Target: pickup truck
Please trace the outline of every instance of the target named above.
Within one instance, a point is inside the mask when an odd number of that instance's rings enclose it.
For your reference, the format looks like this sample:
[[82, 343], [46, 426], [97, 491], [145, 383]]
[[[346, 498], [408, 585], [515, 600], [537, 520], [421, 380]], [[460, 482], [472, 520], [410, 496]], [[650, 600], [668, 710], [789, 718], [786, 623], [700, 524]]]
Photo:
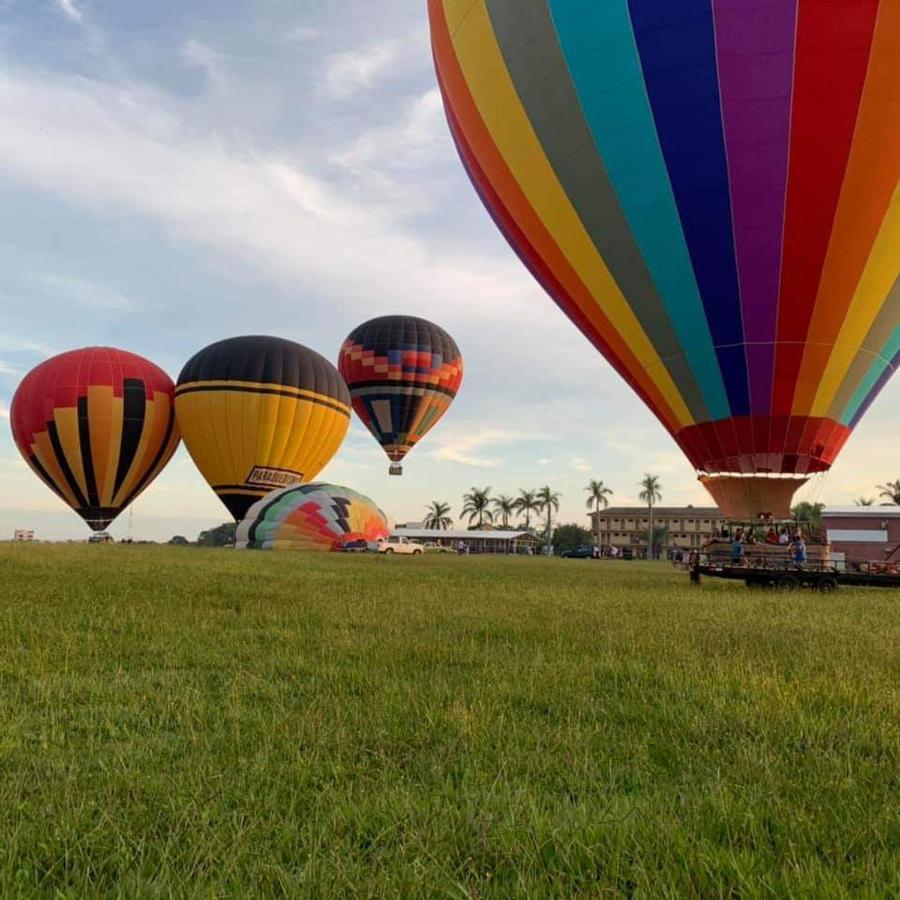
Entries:
[[391, 536], [386, 539], [369, 543], [369, 549], [375, 552], [386, 554], [398, 554], [419, 555], [423, 553], [423, 549], [421, 545], [410, 542], [408, 538], [400, 536]]
[[599, 554], [595, 548], [591, 546], [583, 546], [578, 547], [573, 550], [566, 551], [561, 554], [562, 558], [584, 559], [599, 558]]

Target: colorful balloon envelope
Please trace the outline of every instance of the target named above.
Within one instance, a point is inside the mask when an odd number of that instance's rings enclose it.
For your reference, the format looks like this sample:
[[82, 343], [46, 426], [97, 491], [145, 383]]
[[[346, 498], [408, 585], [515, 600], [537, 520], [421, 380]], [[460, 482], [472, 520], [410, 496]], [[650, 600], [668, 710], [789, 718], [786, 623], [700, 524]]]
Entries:
[[93, 347], [65, 352], [42, 363], [26, 375], [13, 397], [10, 418], [15, 443], [33, 471], [96, 532], [104, 529], [159, 474], [176, 449], [179, 440], [174, 411], [174, 385], [167, 374], [151, 362], [130, 352], [106, 347]]
[[346, 385], [333, 365], [318, 353], [293, 341], [275, 337], [243, 336], [217, 342], [196, 353], [183, 368], [176, 387], [176, 411], [184, 441], [199, 470], [236, 520], [240, 520], [255, 501], [277, 488], [312, 480], [337, 452], [349, 427], [350, 399]]
[[372, 319], [353, 330], [343, 343], [339, 356], [339, 369], [350, 390], [354, 410], [382, 447], [392, 463], [391, 474], [401, 474], [400, 461], [442, 417], [459, 390], [463, 375], [462, 356], [453, 338], [439, 326], [418, 317], [393, 315]]
[[789, 0], [606, 0], [590, 3], [556, 0], [429, 0], [434, 57], [450, 128], [472, 181], [506, 238], [556, 302], [667, 427], [727, 514], [787, 514], [792, 492], [812, 474], [828, 470], [852, 430], [894, 370], [900, 353], [900, 4], [892, 2]]
[[348, 544], [363, 541], [377, 541], [390, 536], [390, 528], [384, 513], [367, 497], [349, 488], [325, 483], [312, 483], [276, 490], [252, 505], [236, 531], [236, 547], [240, 549], [278, 549], [324, 551], [338, 551]]

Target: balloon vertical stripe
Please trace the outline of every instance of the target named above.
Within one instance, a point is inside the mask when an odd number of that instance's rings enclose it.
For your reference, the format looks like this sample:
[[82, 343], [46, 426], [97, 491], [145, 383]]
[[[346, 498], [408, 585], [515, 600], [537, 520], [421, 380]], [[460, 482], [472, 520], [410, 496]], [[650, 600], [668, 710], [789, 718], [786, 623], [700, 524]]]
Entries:
[[[523, 263], [562, 310], [606, 358], [674, 436], [681, 421], [628, 347], [618, 339], [614, 328], [599, 308], [591, 318], [587, 313], [593, 303], [587, 290], [579, 281], [555, 246], [544, 243], [541, 249], [522, 228], [530, 224], [538, 240], [550, 238], [532, 209], [523, 204], [518, 210], [518, 219], [499, 195], [487, 173], [481, 166], [476, 152], [468, 142], [454, 111], [447, 108], [448, 123], [462, 162], [475, 188], [495, 222]], [[465, 105], [464, 88], [454, 95], [459, 105]], [[485, 143], [481, 154], [482, 158], [491, 154], [491, 145]], [[500, 162], [495, 172], [508, 175]], [[444, 94], [448, 96], [448, 88], [443, 88]], [[518, 189], [510, 185], [511, 192]]]
[[747, 362], [751, 412], [766, 415], [771, 403], [774, 362], [774, 342], [780, 275], [790, 128], [790, 115], [797, 0], [768, 0], [764, 3], [734, 3], [727, 0], [714, 0], [713, 6], [719, 82], [728, 165], [733, 224]]
[[870, 46], [878, 7], [876, 0], [810, 0], [799, 5], [798, 12], [788, 188], [778, 320], [773, 411], [776, 415], [798, 414], [794, 402], [800, 374], [800, 366], [819, 289], [846, 172], [868, 67]]
[[900, 55], [900, 4], [894, 0], [879, 7], [864, 90], [822, 278], [813, 313], [794, 400], [795, 409], [808, 404], [811, 392], [821, 401], [815, 390], [817, 381], [827, 364], [831, 377], [839, 380], [846, 371], [846, 356], [843, 369], [831, 360], [844, 345], [842, 329], [858, 320], [870, 323], [896, 280], [900, 255], [900, 197], [897, 178], [900, 173], [900, 129], [893, 125], [900, 120], [900, 67], [895, 63]]
[[500, 0], [488, 0], [487, 5], [498, 44], [529, 119], [561, 184], [597, 250], [624, 294], [633, 299], [634, 313], [675, 382], [679, 384], [693, 418], [706, 418], [708, 413], [702, 390], [681, 350], [681, 341], [688, 337], [687, 328], [674, 329], [627, 220], [586, 121], [555, 32], [549, 9], [543, 3], [530, 3], [514, 8]]
[[729, 401], [693, 269], [670, 180], [660, 146], [627, 6], [624, 2], [597, 4], [582, 10], [560, 0], [551, 0], [548, 6], [584, 116], [634, 236], [649, 269], [662, 303], [655, 316], [669, 319], [680, 340], [679, 355], [686, 359], [703, 391], [707, 414], [693, 415], [693, 421], [728, 416]]
[[749, 397], [740, 300], [735, 258], [728, 169], [723, 137], [714, 30], [710, 0], [685, 0], [663, 4], [656, 0], [629, 0], [630, 17], [657, 133], [697, 283], [727, 391], [732, 416], [749, 415]]
[[[562, 243], [549, 232], [533, 199], [527, 196], [483, 119], [453, 46], [449, 25], [437, 0], [431, 4], [435, 11], [433, 40], [436, 56], [445, 62], [440, 71], [445, 94], [454, 98], [452, 127], [456, 129], [458, 145], [468, 148], [472, 160], [477, 159], [484, 176], [484, 185], [489, 185], [499, 201], [494, 214], [507, 216], [523, 234], [525, 240], [515, 246], [520, 253], [533, 252], [533, 263], [558, 283], [563, 306], [569, 314], [586, 323], [592, 334], [597, 336], [615, 357], [622, 357], [622, 366], [641, 387], [659, 415], [666, 416], [673, 429], [692, 420], [690, 413], [659, 359], [646, 339], [627, 342], [620, 333], [620, 325], [632, 321], [631, 334], [640, 333], [640, 328], [595, 251], [594, 271], [601, 280], [591, 282], [591, 271], [580, 271], [566, 252]], [[505, 93], [501, 99], [485, 98], [484, 103], [502, 123], [514, 98]], [[571, 227], [573, 214], [570, 204], [565, 204], [565, 219]], [[516, 146], [521, 134], [509, 137], [509, 146]], [[484, 7], [480, 6], [482, 17], [476, 24], [484, 26]], [[551, 196], [543, 202], [552, 209], [554, 201]], [[559, 197], [557, 184], [552, 195]], [[492, 54], [499, 54], [495, 42]], [[601, 304], [595, 299], [598, 295], [604, 299]], [[588, 240], [582, 231], [581, 240]]]
[[682, 407], [689, 421], [690, 417], [682, 397], [592, 241], [568, 199], [537, 138], [519, 99], [493, 34], [484, 0], [475, 4], [447, 3], [454, 50], [478, 111], [491, 140], [500, 151], [529, 205], [542, 220], [554, 224], [554, 242], [589, 293], [585, 308], [590, 316], [599, 307], [638, 358], [643, 368], [654, 369], [654, 378], [671, 404]]

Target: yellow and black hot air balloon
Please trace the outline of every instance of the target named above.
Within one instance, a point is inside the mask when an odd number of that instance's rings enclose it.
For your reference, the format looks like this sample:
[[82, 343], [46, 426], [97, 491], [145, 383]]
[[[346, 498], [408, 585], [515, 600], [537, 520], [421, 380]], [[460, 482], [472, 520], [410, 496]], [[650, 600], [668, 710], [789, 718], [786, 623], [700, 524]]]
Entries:
[[24, 378], [13, 399], [10, 414], [13, 437], [21, 453], [37, 475], [96, 531], [103, 530], [161, 471], [178, 445], [173, 398], [174, 385], [168, 375], [150, 361], [131, 353], [109, 347], [92, 347], [66, 352], [41, 363]]
[[184, 366], [176, 386], [176, 412], [183, 439], [197, 467], [236, 520], [240, 520], [254, 502], [272, 490], [312, 480], [339, 449], [349, 426], [350, 400], [348, 389], [335, 367], [317, 352], [289, 340], [265, 336], [242, 336], [219, 341], [196, 353]]

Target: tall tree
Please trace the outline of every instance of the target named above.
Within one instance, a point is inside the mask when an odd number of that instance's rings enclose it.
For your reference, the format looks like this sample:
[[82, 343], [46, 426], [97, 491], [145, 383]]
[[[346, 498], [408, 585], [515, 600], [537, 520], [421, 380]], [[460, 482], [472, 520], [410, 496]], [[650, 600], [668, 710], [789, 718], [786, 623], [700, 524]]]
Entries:
[[640, 499], [647, 503], [649, 523], [648, 532], [648, 554], [652, 560], [655, 556], [653, 542], [653, 513], [654, 505], [662, 498], [660, 481], [658, 476], [646, 474], [639, 484], [642, 489], [639, 495]]
[[533, 490], [524, 490], [520, 489], [518, 498], [515, 500], [517, 510], [520, 515], [524, 513], [526, 530], [530, 530], [530, 518], [531, 514], [540, 512], [540, 505], [537, 499], [537, 492]]
[[490, 508], [492, 502], [490, 496], [491, 486], [481, 489], [473, 486], [468, 493], [463, 495], [464, 504], [460, 515], [467, 517], [470, 525], [477, 517], [479, 529], [483, 528], [485, 519], [489, 522], [493, 522], [493, 515]]
[[860, 496], [853, 501], [855, 506], [862, 507], [869, 507], [874, 505], [874, 499]]
[[227, 546], [233, 544], [235, 537], [236, 523], [232, 522], [226, 522], [214, 528], [205, 530], [200, 533], [197, 540], [198, 546], [216, 547]]
[[591, 479], [585, 489], [588, 494], [586, 506], [589, 510], [593, 505], [596, 522], [596, 529], [597, 545], [602, 555], [602, 532], [599, 513], [601, 506], [605, 509], [609, 504], [608, 498], [613, 492], [609, 487], [605, 486], [602, 480]]
[[807, 523], [817, 527], [821, 526], [821, 514], [825, 507], [824, 503], [811, 503], [804, 501], [792, 507], [791, 512], [798, 523]]
[[887, 482], [876, 486], [880, 492], [878, 496], [888, 499], [892, 503], [896, 505], [900, 505], [900, 480], [896, 480]]
[[507, 530], [509, 526], [509, 517], [516, 511], [516, 500], [506, 495], [501, 495], [491, 501], [501, 521], [502, 527]]
[[581, 547], [590, 545], [593, 539], [591, 531], [577, 524], [572, 523], [558, 526], [553, 530], [552, 543], [556, 554], [574, 550]]
[[450, 504], [439, 501], [432, 501], [426, 509], [426, 516], [424, 522], [424, 527], [428, 529], [443, 530], [449, 529], [452, 525], [453, 521], [450, 515], [451, 509]]
[[552, 513], [559, 511], [560, 497], [560, 493], [552, 491], [549, 486], [545, 486], [537, 491], [537, 500], [541, 512], [546, 514], [546, 534], [547, 553], [550, 553], [552, 533]]

